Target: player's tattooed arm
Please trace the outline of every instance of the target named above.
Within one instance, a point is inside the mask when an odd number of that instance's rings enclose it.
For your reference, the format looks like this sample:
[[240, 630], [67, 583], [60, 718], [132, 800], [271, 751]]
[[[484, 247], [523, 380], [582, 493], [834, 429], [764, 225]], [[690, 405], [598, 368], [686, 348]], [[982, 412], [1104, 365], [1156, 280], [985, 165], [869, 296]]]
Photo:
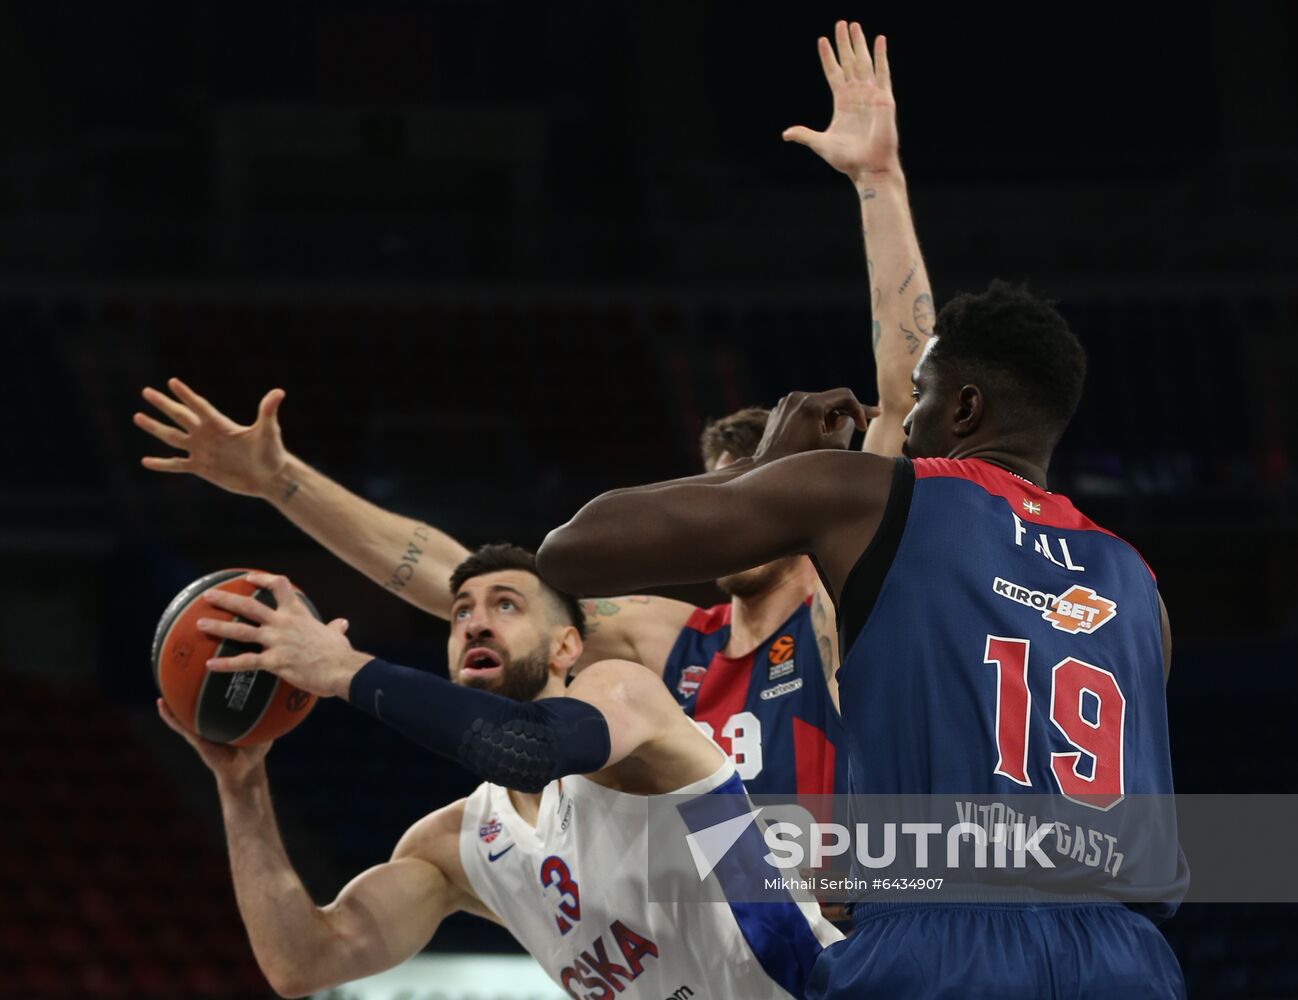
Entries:
[[580, 602], [586, 617], [586, 635], [583, 654], [573, 670], [574, 675], [596, 661], [608, 659], [623, 659], [641, 663], [661, 676], [672, 647], [694, 608], [688, 603], [658, 596], [634, 595], [625, 597], [588, 599]]
[[290, 521], [345, 562], [381, 586], [429, 613], [448, 618], [451, 600], [448, 582], [453, 568], [468, 555], [468, 550], [454, 539], [435, 528], [381, 508], [348, 491], [286, 450], [277, 416], [286, 393], [274, 388], [262, 398], [254, 424], [239, 425], [178, 378], [167, 382], [172, 395], [147, 387], [142, 397], [172, 423], [167, 424], [143, 413], [135, 413], [134, 424], [161, 442], [188, 454], [181, 456], [143, 458], [142, 465], [152, 471], [194, 474], [229, 492], [261, 498], [274, 506]]
[[818, 43], [823, 71], [833, 96], [833, 116], [828, 129], [821, 133], [799, 126], [785, 131], [785, 139], [806, 145], [855, 183], [862, 222], [872, 300], [871, 340], [876, 366], [881, 416], [872, 421], [865, 440], [865, 450], [884, 455], [899, 454], [903, 438], [902, 423], [912, 407], [910, 374], [933, 327], [933, 297], [908, 204], [906, 185], [899, 158], [896, 114], [886, 42], [882, 36], [876, 38], [872, 55], [860, 25], [837, 22], [834, 45], [822, 37]]
[[812, 611], [812, 621], [825, 680], [835, 706], [838, 707], [838, 694], [836, 672], [839, 665], [838, 652], [837, 624], [831, 601], [822, 583], [818, 581], [813, 598]]

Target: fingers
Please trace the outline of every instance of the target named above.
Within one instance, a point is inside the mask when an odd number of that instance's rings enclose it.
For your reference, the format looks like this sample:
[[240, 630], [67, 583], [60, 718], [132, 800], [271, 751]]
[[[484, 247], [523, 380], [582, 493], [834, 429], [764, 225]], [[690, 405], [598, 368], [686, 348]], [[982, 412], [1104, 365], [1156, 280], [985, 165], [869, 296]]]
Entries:
[[874, 64], [876, 81], [883, 90], [891, 92], [892, 87], [889, 64], [888, 62], [886, 38], [882, 35], [876, 36], [875, 45]]
[[803, 126], [793, 126], [785, 130], [782, 134], [783, 141], [798, 143], [817, 151], [824, 134]]
[[208, 635], [224, 639], [230, 639], [245, 643], [262, 644], [261, 629], [257, 626], [241, 622], [225, 621], [214, 619], [200, 618], [196, 623], [198, 629]]
[[158, 714], [164, 723], [171, 729], [182, 737], [194, 748], [198, 750], [197, 738], [179, 722], [163, 698], [159, 697], [156, 701]]
[[852, 49], [847, 22], [839, 20], [835, 26], [835, 38], [838, 61], [845, 79], [851, 81], [858, 78], [856, 62]]
[[179, 378], [173, 378], [168, 379], [168, 386], [182, 402], [189, 406], [194, 412], [202, 416], [209, 417], [220, 416], [219, 411]]
[[162, 457], [148, 456], [141, 459], [141, 465], [147, 469], [154, 471], [173, 473], [182, 473], [190, 471], [191, 464], [190, 459], [177, 457]]
[[287, 577], [280, 575], [274, 575], [259, 573], [251, 573], [245, 578], [255, 586], [265, 589], [270, 589], [275, 598], [278, 609], [292, 609], [298, 603], [296, 593]]
[[840, 412], [851, 417], [858, 429], [865, 430], [868, 424], [868, 416], [864, 407], [850, 388], [842, 387], [819, 394], [820, 403], [826, 416], [832, 413]]
[[338, 618], [329, 622], [327, 627], [336, 632], [345, 636], [349, 628], [349, 622], [343, 618]]
[[864, 32], [858, 22], [852, 22], [849, 28], [849, 35], [856, 67], [856, 74], [858, 79], [868, 80], [874, 78], [875, 68], [871, 60], [870, 51]]
[[175, 427], [167, 425], [141, 412], [136, 412], [133, 416], [133, 422], [137, 427], [166, 444], [181, 450], [188, 450], [189, 436]]
[[256, 623], [268, 624], [276, 611], [254, 599], [219, 589], [212, 589], [205, 592], [204, 597], [210, 604]]
[[844, 73], [835, 56], [829, 40], [823, 36], [818, 39], [818, 50], [824, 75], [831, 88], [844, 80]]
[[254, 670], [271, 670], [270, 664], [265, 660], [263, 653], [254, 653], [248, 652], [233, 657], [215, 658], [209, 659], [206, 663], [206, 667], [213, 672], [238, 672]]
[[259, 405], [257, 420], [259, 424], [264, 421], [273, 423], [277, 421], [277, 415], [279, 407], [286, 395], [283, 389], [275, 388], [266, 393]]
[[161, 392], [151, 387], [146, 387], [142, 392], [142, 396], [145, 400], [179, 425], [186, 429], [193, 429], [199, 422], [197, 415], [187, 407]]

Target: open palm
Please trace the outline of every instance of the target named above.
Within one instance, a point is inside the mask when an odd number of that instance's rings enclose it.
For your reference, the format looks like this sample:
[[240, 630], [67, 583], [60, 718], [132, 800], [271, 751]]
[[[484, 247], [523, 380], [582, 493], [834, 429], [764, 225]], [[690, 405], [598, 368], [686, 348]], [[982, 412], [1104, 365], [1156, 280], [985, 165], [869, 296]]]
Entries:
[[794, 126], [784, 132], [783, 139], [808, 146], [830, 165], [858, 182], [867, 181], [870, 177], [900, 170], [895, 103], [892, 92], [885, 37], [877, 36], [873, 58], [860, 24], [839, 21], [835, 29], [837, 55], [827, 38], [821, 37], [817, 42], [823, 69], [833, 97], [833, 116], [826, 131], [816, 131], [803, 126]]
[[169, 425], [140, 412], [133, 415], [136, 426], [165, 444], [188, 453], [186, 457], [146, 457], [141, 460], [144, 467], [155, 471], [194, 474], [230, 492], [253, 496], [265, 496], [287, 459], [277, 417], [278, 408], [284, 397], [283, 389], [271, 389], [260, 402], [256, 422], [248, 426], [237, 424], [178, 378], [167, 381], [174, 397], [151, 388], [143, 390], [143, 398], [174, 422]]

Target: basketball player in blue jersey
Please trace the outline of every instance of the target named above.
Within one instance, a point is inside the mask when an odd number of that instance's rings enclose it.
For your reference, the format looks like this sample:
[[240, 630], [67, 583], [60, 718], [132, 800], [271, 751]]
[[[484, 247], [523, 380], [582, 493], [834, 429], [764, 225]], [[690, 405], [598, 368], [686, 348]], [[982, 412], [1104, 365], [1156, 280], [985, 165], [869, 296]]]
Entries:
[[[583, 602], [590, 630], [577, 669], [601, 659], [631, 659], [661, 674], [676, 698], [734, 760], [749, 792], [815, 794], [846, 790], [846, 755], [842, 752], [833, 672], [839, 663], [833, 610], [811, 562], [800, 554], [723, 576], [717, 583], [730, 600], [709, 609], [658, 596], [611, 597]], [[446, 620], [451, 603], [444, 581], [469, 551], [447, 533], [366, 502], [286, 450], [277, 418], [284, 391], [267, 392], [252, 426], [238, 425], [178, 378], [170, 380], [172, 396], [149, 387], [143, 397], [172, 423], [137, 412], [135, 424], [167, 445], [187, 451], [186, 457], [145, 457], [144, 466], [155, 471], [193, 473], [228, 491], [262, 498], [326, 548], [378, 584], [424, 610]], [[866, 429], [863, 450], [882, 455], [900, 455], [903, 419], [910, 408], [910, 369], [932, 331], [933, 297], [906, 200], [896, 196], [889, 179], [898, 176], [895, 102], [885, 74], [879, 85], [844, 109], [832, 138], [850, 151], [812, 144], [835, 167], [846, 154], [865, 166], [856, 180], [872, 291], [873, 335], [879, 405]], [[751, 458], [763, 436], [768, 411], [752, 407], [709, 424], [700, 440], [705, 469], [725, 475], [730, 463]], [[808, 141], [796, 128], [784, 136], [789, 141]]]
[[[327, 907], [315, 906], [290, 863], [276, 827], [264, 759], [270, 744], [239, 748], [211, 743], [189, 732], [158, 702], [161, 717], [193, 746], [217, 778], [238, 905], [257, 959], [270, 984], [283, 996], [302, 996], [390, 968], [422, 949], [448, 914], [463, 910], [505, 925], [569, 997], [585, 1000], [613, 997], [720, 996], [784, 1000], [800, 996], [822, 946], [842, 939], [814, 904], [785, 898], [754, 905], [663, 899], [662, 886], [649, 886], [649, 795], [673, 792], [682, 796], [743, 796], [735, 765], [682, 714], [655, 674], [636, 664], [604, 660], [564, 683], [582, 650], [583, 617], [576, 601], [541, 582], [529, 553], [510, 546], [487, 546], [470, 556], [454, 570], [448, 655], [454, 682], [373, 659], [351, 648], [340, 620], [327, 626], [314, 619], [281, 576], [253, 580], [275, 592], [278, 607], [210, 594], [210, 604], [241, 616], [240, 622], [207, 618], [199, 624], [214, 636], [257, 643], [262, 652], [218, 659], [213, 669], [268, 669], [323, 695], [342, 697], [429, 748], [458, 761], [484, 780], [470, 796], [430, 813], [405, 832], [389, 860], [356, 876]], [[758, 859], [767, 849], [753, 829], [739, 849]]]
[[[905, 421], [904, 459], [841, 451], [843, 422], [861, 417], [849, 390], [787, 396], [772, 415], [768, 435], [803, 451], [792, 456], [763, 449], [720, 474], [620, 491], [597, 498], [545, 540], [537, 559], [546, 580], [572, 592], [606, 592], [714, 578], [749, 565], [804, 553], [814, 559], [836, 604], [844, 651], [838, 677], [854, 793], [990, 795], [1045, 791], [1119, 817], [1124, 796], [1173, 793], [1164, 687], [1172, 647], [1168, 620], [1152, 574], [1135, 550], [1044, 487], [1052, 454], [1081, 397], [1085, 352], [1056, 309], [1022, 289], [996, 281], [984, 293], [959, 295], [942, 309], [913, 373], [913, 406]], [[1146, 913], [1114, 902], [1061, 902], [1050, 904], [857, 906], [853, 936], [821, 956], [810, 997], [1171, 997], [1185, 995], [1176, 958]], [[835, 116], [824, 134], [800, 128], [788, 137], [807, 144], [882, 200], [905, 201], [900, 177], [867, 176], [847, 131], [852, 115], [888, 77], [883, 39], [872, 56], [859, 27], [838, 25], [838, 58], [821, 38], [821, 59], [835, 99]], [[1165, 845], [1163, 899], [1176, 899], [1187, 877], [1174, 845]]]

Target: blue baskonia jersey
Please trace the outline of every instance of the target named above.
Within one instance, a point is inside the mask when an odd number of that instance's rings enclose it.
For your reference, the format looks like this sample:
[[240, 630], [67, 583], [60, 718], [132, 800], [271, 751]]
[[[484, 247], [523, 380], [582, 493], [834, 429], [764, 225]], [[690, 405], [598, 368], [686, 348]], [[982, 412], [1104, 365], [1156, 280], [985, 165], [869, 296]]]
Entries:
[[728, 658], [723, 652], [730, 638], [730, 604], [695, 610], [668, 656], [663, 678], [682, 706], [734, 760], [738, 772], [750, 794], [826, 794], [846, 790], [846, 757], [837, 750], [842, 740], [841, 722], [831, 700], [818, 647], [808, 597], [784, 624], [748, 655]]
[[[1159, 597], [1153, 575], [1133, 547], [1080, 514], [1066, 497], [1047, 492], [996, 466], [979, 460], [899, 460], [891, 498], [875, 543], [851, 572], [840, 602], [845, 654], [838, 676], [854, 793], [877, 794], [1001, 795], [1039, 792], [1073, 800], [1104, 829], [1121, 825], [1123, 797], [1172, 793]], [[1172, 829], [1171, 862], [1181, 879]]]

